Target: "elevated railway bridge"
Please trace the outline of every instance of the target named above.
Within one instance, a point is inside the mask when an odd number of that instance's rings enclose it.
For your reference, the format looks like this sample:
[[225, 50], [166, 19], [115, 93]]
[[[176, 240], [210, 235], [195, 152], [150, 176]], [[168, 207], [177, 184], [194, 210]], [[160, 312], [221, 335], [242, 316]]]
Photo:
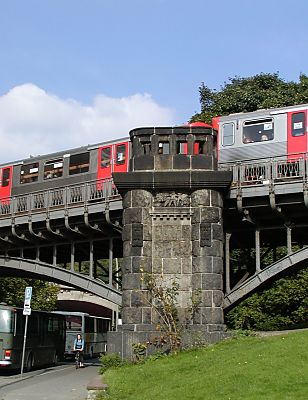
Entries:
[[[122, 231], [122, 199], [112, 179], [82, 183], [8, 198], [0, 204], [0, 276], [25, 276], [45, 279], [73, 287], [102, 297], [113, 304], [121, 305], [121, 260], [123, 256]], [[307, 243], [308, 209], [308, 162], [305, 155], [299, 154], [292, 160], [281, 157], [221, 164], [217, 167], [221, 171], [232, 171], [231, 187], [224, 195], [223, 220], [224, 248], [224, 307], [228, 309], [245, 297], [282, 275], [305, 265], [308, 254]], [[235, 249], [249, 253], [247, 264], [243, 269], [235, 272], [230, 252]], [[282, 258], [278, 259], [278, 247], [284, 247], [286, 251]], [[268, 265], [264, 265], [264, 256], [270, 254], [272, 262]]]

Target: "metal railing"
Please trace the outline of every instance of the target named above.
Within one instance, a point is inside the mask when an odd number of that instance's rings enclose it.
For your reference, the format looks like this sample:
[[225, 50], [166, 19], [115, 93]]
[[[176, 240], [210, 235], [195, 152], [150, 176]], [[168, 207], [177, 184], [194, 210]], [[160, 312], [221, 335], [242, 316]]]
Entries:
[[226, 163], [219, 164], [219, 169], [232, 171], [233, 178], [232, 183], [232, 187], [237, 187], [249, 185], [262, 185], [272, 183], [298, 181], [300, 178], [306, 182], [308, 179], [308, 160], [307, 153], [299, 153], [286, 156], [255, 160], [248, 160]]
[[121, 198], [113, 182], [113, 179], [108, 179], [91, 181], [73, 185], [35, 192], [23, 195], [13, 196], [1, 199], [0, 204], [0, 218], [23, 213], [33, 213], [60, 207], [66, 208], [80, 205], [80, 203], [89, 204], [99, 201], [109, 202]]

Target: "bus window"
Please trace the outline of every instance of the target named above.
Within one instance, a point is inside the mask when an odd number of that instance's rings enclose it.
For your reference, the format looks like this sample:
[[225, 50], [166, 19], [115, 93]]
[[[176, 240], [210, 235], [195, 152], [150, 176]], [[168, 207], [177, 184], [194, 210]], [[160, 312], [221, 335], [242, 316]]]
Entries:
[[291, 131], [292, 136], [301, 136], [305, 135], [306, 129], [306, 122], [305, 113], [303, 112], [297, 112], [299, 113], [294, 113], [292, 114]]
[[66, 327], [67, 331], [72, 331], [81, 332], [82, 330], [82, 316], [68, 315], [66, 317]]
[[85, 333], [92, 332], [94, 332], [94, 318], [92, 317], [85, 317]]
[[0, 310], [0, 332], [3, 333], [12, 333], [13, 331], [13, 315], [12, 311], [8, 310]]
[[89, 170], [89, 156], [90, 156], [89, 152], [85, 152], [85, 153], [76, 154], [70, 156], [69, 171], [69, 175], [71, 175], [88, 172]]

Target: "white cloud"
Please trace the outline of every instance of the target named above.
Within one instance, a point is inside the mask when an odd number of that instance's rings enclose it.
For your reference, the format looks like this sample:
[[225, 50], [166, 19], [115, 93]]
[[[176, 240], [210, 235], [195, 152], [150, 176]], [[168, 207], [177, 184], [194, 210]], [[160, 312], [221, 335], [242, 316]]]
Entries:
[[136, 127], [146, 126], [173, 125], [175, 118], [174, 113], [171, 109], [165, 108], [156, 103], [149, 94], [135, 94], [129, 97], [113, 98], [100, 94], [95, 97], [91, 106], [85, 106], [72, 99], [65, 100], [46, 92], [33, 84], [24, 84], [15, 87], [7, 93], [0, 97], [0, 163], [26, 158], [30, 155], [44, 154], [89, 144], [91, 144], [128, 136], [129, 130]]

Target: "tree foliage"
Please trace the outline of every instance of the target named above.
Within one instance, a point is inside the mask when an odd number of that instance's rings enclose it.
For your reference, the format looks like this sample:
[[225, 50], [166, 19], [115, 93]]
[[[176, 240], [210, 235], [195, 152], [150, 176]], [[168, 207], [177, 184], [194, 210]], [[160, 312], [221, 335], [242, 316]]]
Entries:
[[226, 319], [227, 324], [230, 328], [237, 329], [266, 330], [279, 330], [289, 328], [305, 326], [308, 324], [308, 267], [295, 274], [281, 279], [274, 283], [272, 287], [259, 293], [255, 293], [232, 310], [227, 314]]
[[55, 309], [56, 302], [59, 289], [56, 285], [48, 282], [37, 280], [18, 278], [12, 278], [2, 277], [0, 280], [0, 301], [12, 306], [19, 307], [23, 307], [24, 301], [25, 288], [28, 286], [32, 286], [33, 290], [32, 292], [31, 307], [32, 309], [50, 311]]
[[254, 76], [245, 78], [241, 77], [230, 78], [219, 90], [212, 90], [203, 82], [199, 88], [201, 108], [201, 113], [195, 115], [191, 121], [199, 121], [211, 122], [212, 117], [222, 115], [227, 115], [232, 113], [247, 112], [275, 107], [279, 107], [304, 103], [308, 103], [308, 77], [302, 73], [299, 77], [299, 82], [286, 82], [280, 77], [278, 73], [261, 73]]

